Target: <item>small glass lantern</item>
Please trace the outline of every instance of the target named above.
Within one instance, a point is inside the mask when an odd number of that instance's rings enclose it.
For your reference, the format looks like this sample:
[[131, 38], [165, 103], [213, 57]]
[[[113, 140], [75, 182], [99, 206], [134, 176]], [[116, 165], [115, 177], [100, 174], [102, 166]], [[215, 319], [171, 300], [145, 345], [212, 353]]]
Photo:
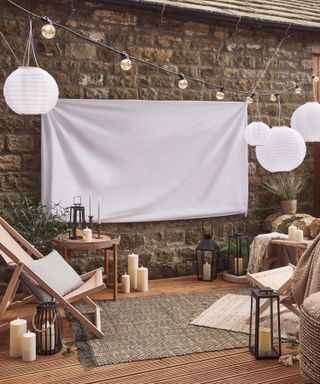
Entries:
[[81, 196], [75, 196], [73, 199], [73, 203], [74, 205], [70, 207], [70, 215], [69, 226], [70, 230], [69, 234], [69, 238], [75, 240], [84, 238], [83, 237], [83, 230], [86, 226], [85, 217], [85, 207], [81, 205]]
[[218, 267], [219, 247], [217, 243], [213, 240], [211, 234], [205, 234], [203, 228], [203, 234], [204, 238], [201, 243], [197, 246], [196, 251], [196, 264], [198, 280], [211, 281], [216, 279], [217, 275]]
[[279, 358], [281, 354], [281, 341], [280, 318], [280, 311], [279, 294], [274, 290], [270, 288], [260, 289], [256, 289], [252, 289], [251, 303], [250, 322], [249, 345], [249, 349], [256, 359], [264, 359]]
[[235, 233], [229, 236], [228, 247], [229, 268], [229, 272], [234, 275], [238, 276], [245, 275], [247, 271], [248, 262], [249, 258], [249, 240], [247, 235], [243, 233]]

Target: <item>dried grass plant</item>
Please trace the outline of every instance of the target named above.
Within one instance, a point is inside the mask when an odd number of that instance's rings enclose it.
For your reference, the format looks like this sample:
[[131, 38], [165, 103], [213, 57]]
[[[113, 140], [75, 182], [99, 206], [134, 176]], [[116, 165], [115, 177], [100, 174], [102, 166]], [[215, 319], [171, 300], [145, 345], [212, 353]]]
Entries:
[[295, 200], [299, 194], [303, 191], [307, 184], [307, 179], [303, 175], [290, 172], [283, 172], [274, 175], [270, 175], [269, 180], [264, 182], [263, 183], [264, 187], [269, 191], [282, 200]]

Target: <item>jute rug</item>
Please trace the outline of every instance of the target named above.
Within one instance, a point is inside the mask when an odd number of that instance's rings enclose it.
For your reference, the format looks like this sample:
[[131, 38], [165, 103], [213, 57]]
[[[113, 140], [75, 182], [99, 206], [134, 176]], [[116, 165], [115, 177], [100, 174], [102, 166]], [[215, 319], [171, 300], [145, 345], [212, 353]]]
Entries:
[[[249, 332], [249, 325], [248, 320], [250, 317], [250, 311], [251, 297], [247, 295], [243, 295], [227, 294], [218, 300], [191, 322], [191, 324], [200, 326], [216, 328], [247, 333]], [[293, 313], [288, 310], [284, 306], [280, 305], [280, 314], [281, 336], [286, 339], [286, 332], [292, 332], [296, 330], [299, 324], [299, 318]], [[262, 321], [263, 326], [270, 326], [269, 319]]]
[[[242, 294], [249, 293], [245, 288], [237, 290], [226, 290], [191, 293], [185, 294], [173, 294], [125, 299], [119, 299], [115, 301], [99, 301], [98, 303], [102, 308], [102, 330], [105, 336], [101, 339], [89, 339], [85, 331], [78, 322], [72, 322], [76, 336], [80, 362], [87, 367], [91, 367], [138, 360], [155, 359], [188, 354], [198, 352], [212, 351], [242, 347], [246, 347], [248, 343], [248, 335], [225, 330], [194, 326], [189, 323], [214, 302], [229, 292]], [[77, 306], [82, 312], [86, 311], [85, 304]]]

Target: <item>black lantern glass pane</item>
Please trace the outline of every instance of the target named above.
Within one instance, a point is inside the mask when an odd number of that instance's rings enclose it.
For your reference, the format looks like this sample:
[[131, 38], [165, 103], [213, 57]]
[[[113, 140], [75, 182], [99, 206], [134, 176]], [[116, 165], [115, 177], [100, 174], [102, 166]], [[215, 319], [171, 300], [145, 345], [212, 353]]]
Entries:
[[196, 260], [197, 276], [199, 280], [211, 281], [217, 277], [217, 266], [219, 254], [219, 247], [210, 237], [206, 237], [199, 245], [196, 249]]
[[81, 203], [81, 197], [80, 200], [78, 198], [81, 196], [75, 196], [74, 199], [75, 204], [74, 205], [70, 207], [70, 220], [69, 225], [70, 229], [69, 236], [72, 239], [82, 239], [83, 237], [83, 229], [84, 229], [86, 225], [85, 220], [85, 210], [84, 206], [81, 206], [78, 201]]
[[236, 233], [229, 236], [228, 247], [229, 268], [229, 272], [233, 274], [238, 276], [246, 274], [247, 270], [249, 255], [249, 243], [248, 236], [243, 233]]

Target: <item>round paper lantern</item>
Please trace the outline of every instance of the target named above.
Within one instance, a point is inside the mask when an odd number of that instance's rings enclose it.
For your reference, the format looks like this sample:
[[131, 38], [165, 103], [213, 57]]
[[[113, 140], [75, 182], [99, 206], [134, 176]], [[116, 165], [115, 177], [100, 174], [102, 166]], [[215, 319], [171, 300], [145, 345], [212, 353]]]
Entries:
[[257, 146], [262, 145], [266, 142], [270, 129], [268, 125], [262, 122], [251, 122], [246, 128], [244, 132], [244, 136], [245, 140], [249, 145], [253, 146]]
[[296, 109], [291, 118], [291, 127], [300, 133], [306, 142], [320, 142], [320, 104], [316, 102], [309, 102], [301, 106]]
[[19, 114], [44, 114], [50, 111], [57, 103], [59, 92], [57, 84], [55, 80], [49, 73], [38, 67], [24, 66], [13, 71], [5, 81], [3, 91], [5, 100], [9, 107], [15, 112]]
[[306, 154], [306, 146], [303, 138], [297, 131], [285, 126], [279, 126], [271, 128], [266, 143], [262, 146], [256, 147], [256, 154], [258, 162], [260, 163], [262, 167], [271, 172], [280, 172], [293, 170], [301, 164]]

